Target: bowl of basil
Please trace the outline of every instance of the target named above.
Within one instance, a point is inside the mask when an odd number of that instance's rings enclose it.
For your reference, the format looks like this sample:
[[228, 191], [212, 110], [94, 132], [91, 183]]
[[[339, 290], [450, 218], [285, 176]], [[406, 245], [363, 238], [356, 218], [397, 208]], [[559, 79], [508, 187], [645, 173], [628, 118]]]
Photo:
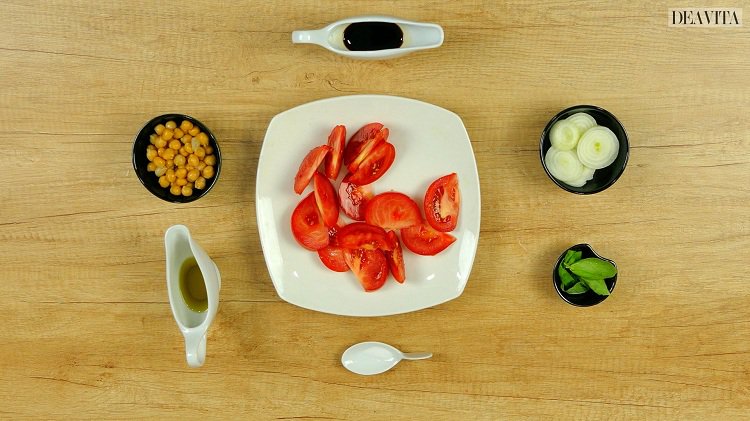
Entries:
[[602, 302], [613, 292], [617, 279], [617, 267], [614, 261], [598, 255], [589, 244], [578, 244], [569, 248], [559, 256], [553, 270], [553, 282], [558, 295], [569, 304], [581, 307], [593, 306]]

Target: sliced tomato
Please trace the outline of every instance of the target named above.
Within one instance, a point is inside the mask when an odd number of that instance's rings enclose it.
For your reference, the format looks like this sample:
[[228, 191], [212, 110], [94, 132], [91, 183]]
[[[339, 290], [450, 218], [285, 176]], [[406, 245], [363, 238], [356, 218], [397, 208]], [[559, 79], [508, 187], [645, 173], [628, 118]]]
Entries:
[[351, 174], [349, 181], [355, 184], [363, 185], [370, 184], [378, 179], [390, 168], [395, 158], [395, 148], [390, 142], [382, 142], [372, 150], [364, 159], [355, 172]]
[[383, 228], [360, 222], [354, 222], [341, 228], [336, 235], [338, 246], [348, 249], [359, 249], [359, 248], [372, 250], [373, 249], [392, 250], [394, 246], [388, 237], [386, 232]]
[[331, 149], [328, 145], [321, 145], [311, 150], [305, 157], [300, 165], [300, 166], [294, 180], [294, 190], [296, 194], [301, 194], [312, 179], [313, 175]]
[[429, 224], [423, 223], [421, 224], [406, 228], [400, 230], [402, 240], [405, 247], [416, 254], [423, 255], [434, 255], [444, 250], [457, 239], [450, 234], [435, 230]]
[[364, 212], [367, 203], [373, 196], [372, 188], [368, 185], [360, 185], [354, 184], [348, 181], [346, 177], [339, 186], [339, 199], [341, 208], [346, 215], [350, 218], [357, 221], [364, 221]]
[[424, 199], [424, 209], [426, 220], [432, 227], [441, 232], [448, 232], [455, 229], [458, 221], [460, 205], [460, 193], [457, 173], [451, 173], [436, 180], [430, 185], [426, 191]]
[[389, 130], [387, 128], [383, 128], [380, 132], [376, 133], [374, 137], [368, 140], [364, 143], [360, 152], [357, 156], [352, 162], [348, 164], [347, 168], [350, 173], [354, 173], [359, 166], [362, 162], [372, 151], [376, 147], [387, 139], [389, 134]]
[[388, 267], [386, 259], [382, 251], [378, 250], [355, 249], [353, 250], [345, 250], [344, 254], [347, 265], [357, 277], [364, 290], [368, 292], [377, 290], [384, 285], [388, 275]]
[[371, 199], [367, 204], [365, 208], [365, 221], [369, 224], [378, 226], [388, 230], [399, 229], [419, 224], [421, 221], [421, 216], [419, 208], [416, 202], [406, 195], [398, 192], [388, 192], [379, 194]]
[[306, 249], [315, 251], [321, 249], [329, 244], [329, 238], [328, 229], [324, 224], [315, 200], [314, 194], [310, 192], [296, 207], [292, 213], [291, 220], [291, 228], [293, 235], [298, 243]]
[[324, 164], [325, 176], [332, 180], [336, 180], [338, 176], [343, 160], [343, 155], [346, 139], [346, 129], [344, 125], [336, 125], [328, 137], [327, 144], [331, 149], [329, 154], [325, 157]]
[[336, 272], [346, 272], [350, 269], [346, 263], [344, 254], [346, 249], [330, 245], [317, 250], [318, 255], [323, 264], [328, 268]]
[[387, 235], [393, 244], [395, 245], [393, 250], [384, 252], [391, 273], [397, 282], [402, 283], [405, 281], [405, 268], [403, 258], [403, 254], [399, 239], [398, 238], [394, 231], [388, 231]]
[[313, 178], [313, 184], [315, 200], [323, 219], [324, 224], [328, 227], [332, 227], [337, 223], [339, 214], [338, 202], [334, 188], [330, 181], [325, 176], [318, 172], [315, 172]]
[[348, 166], [350, 162], [354, 160], [359, 154], [366, 141], [374, 137], [383, 128], [383, 124], [377, 122], [373, 122], [365, 125], [353, 134], [346, 145], [343, 156], [343, 164]]

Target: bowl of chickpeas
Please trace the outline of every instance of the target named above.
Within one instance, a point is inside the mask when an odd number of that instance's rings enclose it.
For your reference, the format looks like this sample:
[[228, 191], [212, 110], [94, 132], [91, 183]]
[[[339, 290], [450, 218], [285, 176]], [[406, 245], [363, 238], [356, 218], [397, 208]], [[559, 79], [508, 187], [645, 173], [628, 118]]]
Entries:
[[140, 182], [155, 196], [166, 201], [178, 203], [186, 203], [194, 201], [208, 193], [215, 183], [219, 175], [221, 163], [220, 151], [215, 137], [206, 126], [193, 117], [180, 114], [165, 114], [152, 119], [142, 128], [136, 137], [133, 146], [133, 165]]

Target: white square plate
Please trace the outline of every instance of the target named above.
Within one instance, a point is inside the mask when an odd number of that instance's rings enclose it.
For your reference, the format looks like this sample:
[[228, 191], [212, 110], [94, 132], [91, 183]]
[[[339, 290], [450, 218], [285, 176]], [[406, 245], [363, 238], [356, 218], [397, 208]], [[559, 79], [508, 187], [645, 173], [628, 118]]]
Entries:
[[[469, 137], [461, 120], [456, 114], [432, 104], [400, 97], [372, 95], [359, 95], [329, 98], [301, 105], [277, 115], [270, 121], [259, 158], [256, 189], [256, 210], [259, 233], [266, 263], [277, 294], [287, 302], [316, 311], [349, 316], [384, 316], [414, 311], [440, 304], [460, 296], [466, 284], [473, 264], [479, 236], [481, 203], [477, 168]], [[458, 175], [461, 201], [458, 225], [452, 233], [457, 241], [436, 256], [419, 256], [403, 248], [406, 282], [400, 285], [390, 276], [383, 287], [373, 292], [365, 292], [351, 272], [337, 273], [325, 268], [316, 253], [303, 249], [291, 234], [290, 219], [295, 206], [312, 190], [311, 184], [301, 196], [293, 192], [293, 180], [302, 159], [313, 148], [327, 142], [327, 137], [335, 125], [344, 124], [347, 129], [347, 138], [362, 126], [373, 121], [382, 122], [390, 131], [389, 140], [396, 149], [395, 161], [389, 170], [372, 185], [374, 194], [394, 190], [412, 197], [421, 207], [426, 189], [437, 178], [455, 171]]]

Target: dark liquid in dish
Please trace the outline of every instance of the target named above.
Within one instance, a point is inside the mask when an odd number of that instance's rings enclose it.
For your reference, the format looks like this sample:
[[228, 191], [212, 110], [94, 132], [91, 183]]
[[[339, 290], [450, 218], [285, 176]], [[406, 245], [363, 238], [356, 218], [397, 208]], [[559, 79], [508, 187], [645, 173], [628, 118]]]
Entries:
[[362, 22], [349, 24], [344, 32], [343, 40], [346, 48], [352, 51], [370, 51], [390, 49], [395, 49], [401, 47], [403, 43], [403, 32], [397, 24], [384, 22]]

